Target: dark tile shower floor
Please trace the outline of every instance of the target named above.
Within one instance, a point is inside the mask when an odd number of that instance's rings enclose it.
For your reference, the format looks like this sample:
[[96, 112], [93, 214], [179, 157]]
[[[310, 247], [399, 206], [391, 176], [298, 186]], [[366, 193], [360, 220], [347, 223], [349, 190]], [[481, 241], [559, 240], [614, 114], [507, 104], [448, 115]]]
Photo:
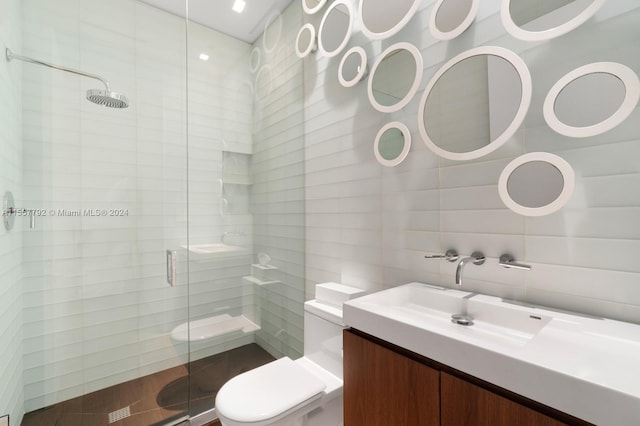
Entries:
[[[217, 392], [227, 380], [239, 374], [274, 360], [272, 356], [256, 344], [251, 344], [219, 354], [166, 370], [104, 389], [28, 413], [24, 417], [22, 426], [148, 426], [161, 425], [184, 416], [188, 407], [187, 398], [191, 397], [191, 415], [193, 416], [213, 408]], [[128, 407], [131, 415], [110, 424], [109, 413]], [[192, 373], [189, 381], [188, 368]]]

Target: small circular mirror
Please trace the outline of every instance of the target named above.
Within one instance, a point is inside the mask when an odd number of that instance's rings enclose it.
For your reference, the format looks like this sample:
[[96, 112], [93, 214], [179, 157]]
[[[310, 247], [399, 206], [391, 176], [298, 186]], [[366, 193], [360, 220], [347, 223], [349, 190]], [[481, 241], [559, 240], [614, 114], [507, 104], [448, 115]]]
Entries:
[[585, 65], [570, 72], [561, 78], [552, 88], [545, 99], [543, 108], [545, 120], [550, 127], [562, 135], [573, 137], [585, 137], [598, 135], [612, 129], [624, 121], [634, 110], [640, 98], [640, 80], [634, 71], [622, 64], [606, 62]]
[[423, 61], [420, 52], [413, 44], [402, 42], [391, 46], [381, 53], [373, 65], [368, 81], [368, 94], [370, 102], [375, 109], [386, 113], [398, 111], [409, 103], [415, 94], [422, 79], [423, 69]]
[[252, 73], [257, 71], [260, 65], [261, 57], [261, 53], [259, 47], [255, 46], [257, 47], [254, 47], [250, 55], [249, 62], [250, 70]]
[[342, 86], [347, 87], [351, 87], [357, 84], [366, 74], [368, 70], [367, 65], [367, 55], [365, 51], [362, 47], [357, 46], [348, 50], [344, 55], [339, 65], [338, 72], [338, 78]]
[[567, 33], [581, 25], [594, 15], [607, 0], [564, 0], [542, 1], [520, 0], [502, 0], [501, 19], [507, 31], [513, 36], [521, 40], [536, 41], [551, 39]]
[[316, 50], [316, 34], [315, 29], [311, 23], [306, 23], [299, 31], [296, 40], [295, 49], [297, 57], [302, 58], [306, 57], [312, 52]]
[[532, 86], [530, 74], [526, 65], [520, 57], [507, 49], [491, 46], [483, 46], [465, 52], [455, 57], [445, 64], [434, 76], [427, 86], [421, 101], [418, 117], [420, 133], [425, 143], [433, 152], [442, 157], [453, 160], [469, 160], [479, 158], [499, 148], [513, 136], [526, 116], [532, 95]]
[[310, 14], [314, 14], [320, 10], [326, 3], [326, 0], [302, 0], [302, 6], [305, 13]]
[[263, 47], [265, 51], [269, 53], [273, 51], [277, 46], [280, 40], [282, 32], [282, 16], [278, 11], [270, 15], [266, 22], [263, 34]]
[[404, 28], [414, 15], [419, 7], [422, 0], [360, 0], [359, 12], [359, 16], [362, 26], [362, 32], [371, 39], [376, 40], [389, 38]]
[[377, 160], [383, 165], [388, 167], [392, 167], [401, 163], [407, 156], [411, 146], [411, 135], [408, 129], [404, 124], [397, 122], [391, 122], [382, 127], [376, 136], [374, 146], [374, 154]]
[[451, 40], [464, 32], [472, 23], [476, 16], [479, 4], [479, 0], [438, 0], [432, 11], [430, 18], [430, 31], [433, 36], [440, 40]]
[[514, 212], [527, 216], [541, 216], [550, 214], [562, 208], [569, 201], [575, 186], [575, 175], [570, 165], [562, 158], [546, 152], [535, 152], [523, 155], [510, 162], [500, 175], [498, 185], [499, 194], [504, 204]]
[[344, 49], [350, 38], [354, 20], [353, 13], [353, 7], [351, 3], [345, 0], [337, 0], [329, 6], [323, 17], [319, 28], [318, 37], [319, 50], [325, 57], [333, 57], [337, 55]]

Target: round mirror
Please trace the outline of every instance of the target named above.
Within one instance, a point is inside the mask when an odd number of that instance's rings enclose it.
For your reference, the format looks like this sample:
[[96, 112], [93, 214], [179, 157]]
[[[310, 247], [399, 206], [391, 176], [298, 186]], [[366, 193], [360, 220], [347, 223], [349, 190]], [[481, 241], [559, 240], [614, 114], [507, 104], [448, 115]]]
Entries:
[[348, 50], [344, 55], [339, 65], [338, 72], [338, 78], [342, 86], [347, 87], [351, 87], [357, 84], [366, 74], [368, 70], [367, 65], [367, 55], [365, 51], [362, 47], [357, 46]]
[[472, 23], [476, 16], [479, 4], [479, 0], [438, 0], [432, 11], [430, 18], [430, 32], [436, 38], [442, 40], [451, 40], [464, 32]]
[[362, 32], [371, 39], [376, 40], [385, 39], [392, 36], [404, 28], [416, 12], [422, 0], [360, 0], [359, 13], [359, 17], [362, 24]]
[[504, 26], [511, 35], [521, 40], [534, 41], [546, 40], [560, 36], [580, 26], [596, 13], [606, 0], [563, 0], [543, 1], [521, 0], [502, 0], [501, 17]]
[[353, 6], [349, 1], [343, 0], [337, 0], [329, 6], [323, 17], [319, 28], [318, 37], [319, 50], [327, 57], [333, 57], [337, 55], [344, 49], [350, 38], [354, 20], [353, 13]]
[[306, 23], [299, 31], [296, 40], [295, 48], [296, 54], [299, 58], [303, 58], [307, 56], [312, 52], [316, 50], [316, 34], [315, 29], [311, 23]]
[[258, 47], [254, 47], [250, 55], [249, 62], [250, 70], [252, 73], [258, 70], [258, 69], [260, 65], [261, 55], [260, 49]]
[[575, 186], [575, 175], [570, 165], [563, 159], [553, 154], [542, 152], [535, 152], [520, 156], [507, 165], [500, 175], [498, 185], [499, 194], [504, 204], [514, 212], [527, 216], [541, 216], [550, 214], [562, 208], [569, 201]]
[[379, 111], [388, 113], [398, 111], [409, 103], [415, 94], [422, 79], [423, 69], [423, 61], [420, 52], [413, 44], [402, 42], [389, 47], [376, 59], [368, 80], [368, 96], [373, 107]]
[[272, 89], [272, 74], [270, 65], [263, 65], [259, 70], [256, 75], [254, 86], [255, 88], [255, 95], [258, 100], [263, 100], [271, 93]]
[[420, 133], [427, 146], [437, 155], [452, 160], [469, 160], [479, 158], [499, 148], [513, 136], [526, 116], [532, 96], [532, 86], [530, 73], [524, 61], [516, 54], [506, 49], [492, 46], [483, 46], [465, 52], [455, 57], [445, 64], [434, 76], [427, 86], [421, 100], [418, 117]]
[[320, 10], [326, 3], [326, 0], [302, 0], [302, 6], [305, 13], [310, 14], [314, 14]]
[[548, 125], [557, 132], [563, 135], [573, 137], [585, 137], [598, 135], [612, 129], [624, 121], [633, 112], [640, 98], [640, 80], [634, 71], [627, 67], [617, 63], [601, 62], [587, 65], [576, 69], [563, 76], [552, 88], [545, 99], [543, 110], [545, 119]]
[[397, 122], [391, 122], [382, 127], [376, 136], [374, 147], [374, 153], [377, 160], [383, 165], [388, 167], [392, 167], [401, 163], [407, 156], [411, 146], [411, 135], [408, 129], [404, 124]]
[[277, 46], [280, 40], [282, 32], [282, 17], [280, 13], [276, 12], [269, 16], [266, 22], [265, 27], [263, 34], [263, 47], [265, 51], [269, 53], [273, 51]]

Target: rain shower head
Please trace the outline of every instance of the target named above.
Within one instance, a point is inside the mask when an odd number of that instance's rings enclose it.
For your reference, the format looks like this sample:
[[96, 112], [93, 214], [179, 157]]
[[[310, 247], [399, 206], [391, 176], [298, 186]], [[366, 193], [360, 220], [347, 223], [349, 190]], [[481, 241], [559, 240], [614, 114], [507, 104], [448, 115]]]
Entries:
[[86, 99], [93, 103], [107, 107], [116, 108], [127, 108], [129, 105], [129, 101], [125, 95], [107, 90], [93, 89], [89, 89], [86, 94]]
[[36, 64], [94, 79], [101, 81], [105, 86], [105, 90], [93, 89], [87, 91], [86, 98], [93, 103], [107, 107], [116, 108], [128, 108], [129, 102], [125, 95], [110, 91], [110, 84], [105, 79], [98, 75], [92, 74], [66, 67], [52, 64], [24, 56], [13, 53], [8, 47], [5, 51], [6, 60], [9, 62], [14, 59]]

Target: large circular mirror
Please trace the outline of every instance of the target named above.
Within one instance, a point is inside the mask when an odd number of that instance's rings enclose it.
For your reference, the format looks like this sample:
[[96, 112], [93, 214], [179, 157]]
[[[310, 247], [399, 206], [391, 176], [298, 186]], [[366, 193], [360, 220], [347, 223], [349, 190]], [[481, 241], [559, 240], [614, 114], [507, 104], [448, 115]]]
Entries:
[[279, 12], [275, 12], [267, 19], [263, 33], [263, 47], [266, 52], [270, 53], [277, 47], [281, 37], [283, 24], [282, 20], [282, 16]]
[[341, 85], [345, 87], [351, 87], [357, 84], [366, 74], [368, 70], [367, 65], [367, 55], [365, 51], [362, 47], [357, 46], [348, 50], [344, 55], [339, 65], [338, 72], [338, 78]]
[[534, 41], [551, 39], [567, 33], [581, 25], [594, 15], [606, 0], [554, 0], [550, 1], [542, 0], [502, 0], [501, 17], [504, 26], [511, 35], [521, 40]]
[[499, 148], [513, 136], [526, 116], [532, 95], [532, 86], [530, 73], [524, 61], [516, 54], [506, 49], [492, 46], [483, 46], [465, 52], [455, 57], [445, 64], [434, 76], [427, 86], [421, 100], [418, 118], [420, 133], [427, 146], [437, 155], [452, 160], [469, 160], [479, 158]]
[[359, 12], [359, 16], [362, 26], [362, 31], [368, 38], [376, 40], [385, 39], [394, 35], [406, 26], [406, 25], [415, 14], [422, 0], [360, 0]]
[[320, 10], [326, 3], [327, 0], [302, 0], [302, 6], [305, 13], [310, 14], [314, 14]]
[[352, 4], [348, 1], [344, 0], [337, 0], [329, 6], [322, 19], [318, 33], [318, 43], [320, 52], [327, 57], [333, 57], [339, 54], [347, 44], [351, 35], [354, 20]]
[[411, 146], [411, 136], [410, 132], [406, 126], [399, 122], [391, 122], [382, 127], [376, 136], [374, 146], [374, 154], [377, 160], [383, 165], [388, 167], [392, 167], [401, 163], [407, 156]]
[[598, 135], [612, 129], [624, 121], [634, 110], [640, 98], [640, 80], [634, 71], [622, 64], [607, 62], [589, 64], [571, 71], [560, 79], [552, 88], [545, 99], [543, 108], [545, 120], [552, 129], [563, 135], [573, 137], [586, 137]]
[[570, 165], [563, 159], [553, 154], [542, 152], [536, 152], [523, 155], [510, 162], [500, 175], [498, 185], [499, 194], [504, 204], [514, 212], [527, 216], [541, 216], [550, 214], [562, 208], [569, 201], [575, 186], [575, 175]]
[[472, 23], [476, 16], [479, 4], [479, 0], [438, 0], [432, 11], [430, 18], [430, 31], [433, 36], [440, 40], [451, 40], [464, 32]]
[[316, 41], [316, 34], [315, 29], [311, 23], [307, 23], [300, 29], [297, 36], [295, 45], [295, 49], [297, 57], [302, 58], [308, 56], [311, 52], [315, 51], [317, 46]]
[[413, 44], [402, 42], [391, 46], [381, 53], [373, 65], [368, 81], [368, 94], [370, 102], [375, 109], [386, 113], [398, 111], [409, 103], [417, 91], [422, 79], [423, 69], [423, 61], [420, 52]]

